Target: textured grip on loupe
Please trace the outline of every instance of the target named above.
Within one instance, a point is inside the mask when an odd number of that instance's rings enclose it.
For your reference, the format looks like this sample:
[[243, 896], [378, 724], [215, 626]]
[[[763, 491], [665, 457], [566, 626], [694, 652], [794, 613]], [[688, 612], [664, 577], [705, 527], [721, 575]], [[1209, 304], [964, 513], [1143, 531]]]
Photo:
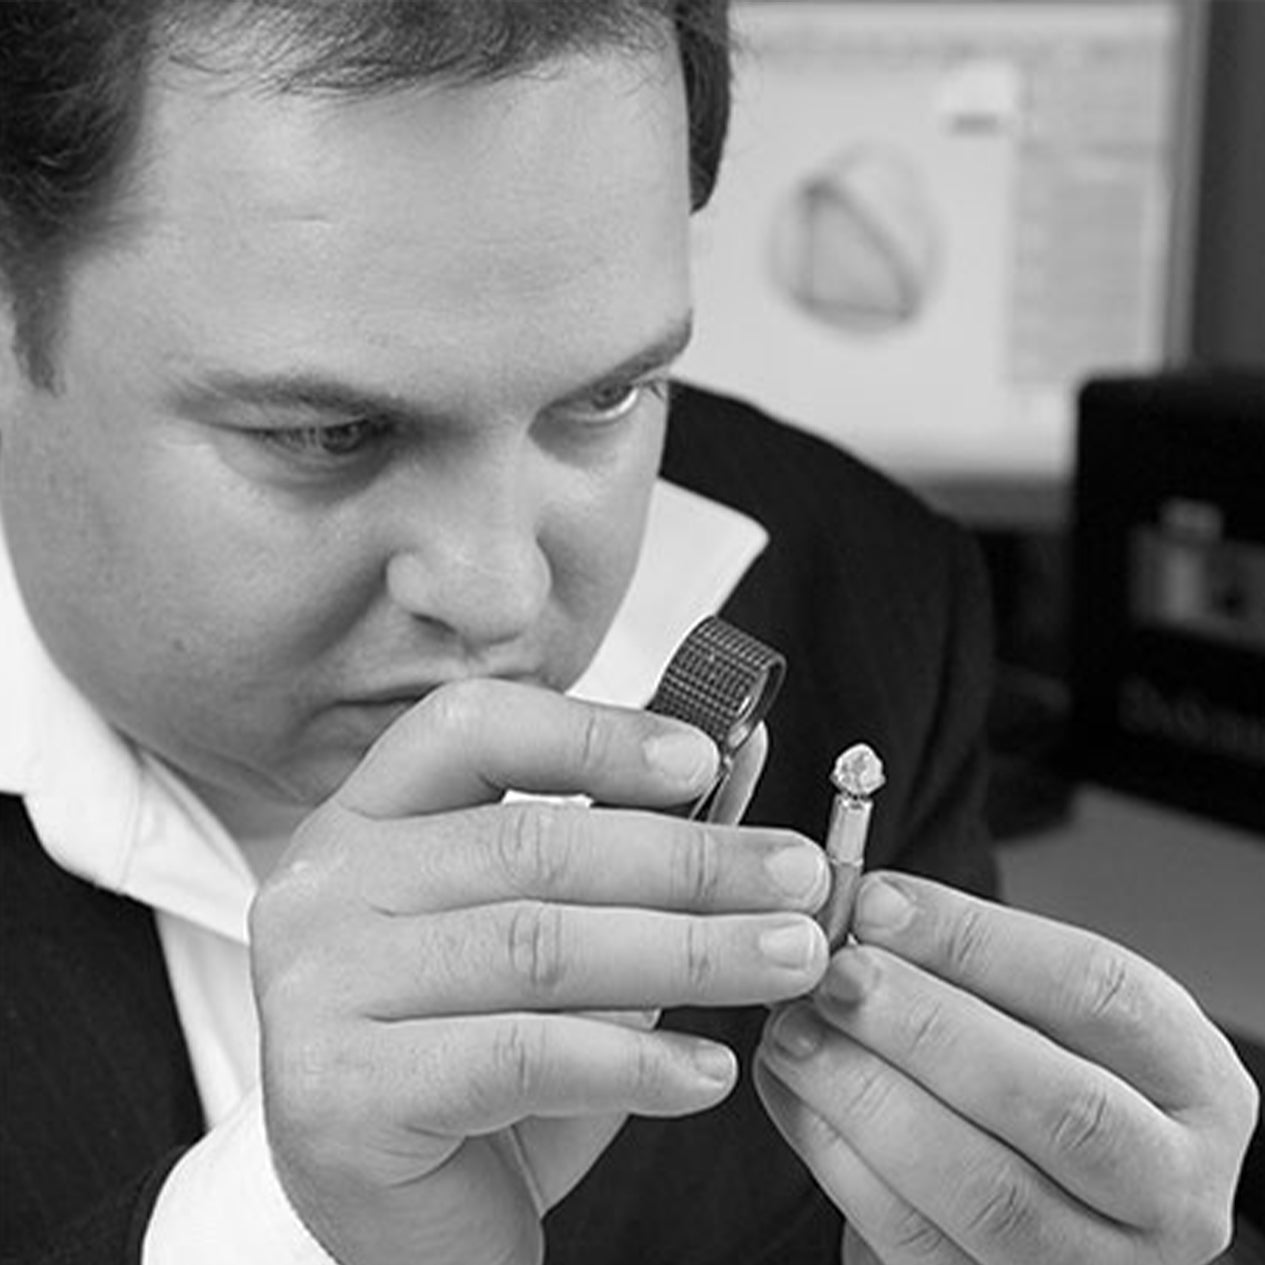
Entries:
[[648, 707], [651, 711], [686, 721], [703, 730], [715, 741], [725, 762], [730, 759], [771, 708], [786, 671], [786, 658], [760, 640], [717, 617], [707, 617], [692, 630], [674, 654]]

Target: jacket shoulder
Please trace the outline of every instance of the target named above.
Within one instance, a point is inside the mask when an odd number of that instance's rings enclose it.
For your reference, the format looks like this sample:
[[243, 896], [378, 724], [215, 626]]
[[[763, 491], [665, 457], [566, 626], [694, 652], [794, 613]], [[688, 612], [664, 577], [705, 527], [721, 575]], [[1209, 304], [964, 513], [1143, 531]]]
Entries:
[[777, 419], [748, 402], [684, 384], [674, 394], [662, 473], [671, 481], [750, 515], [765, 525], [775, 539], [789, 534], [798, 541], [847, 539], [852, 553], [872, 548], [941, 551], [947, 538], [961, 535], [960, 529], [920, 501], [910, 490], [840, 446]]

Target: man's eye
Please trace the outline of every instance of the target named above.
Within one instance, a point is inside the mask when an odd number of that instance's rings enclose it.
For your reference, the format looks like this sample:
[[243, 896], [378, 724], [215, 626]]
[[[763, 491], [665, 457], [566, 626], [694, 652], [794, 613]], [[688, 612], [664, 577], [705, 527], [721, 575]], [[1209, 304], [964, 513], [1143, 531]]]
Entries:
[[598, 425], [618, 421], [634, 412], [643, 401], [651, 395], [657, 395], [666, 390], [666, 379], [656, 379], [627, 383], [614, 383], [602, 386], [576, 399], [564, 406], [563, 412], [571, 419], [588, 425]]
[[264, 443], [294, 457], [316, 461], [332, 462], [356, 456], [384, 436], [387, 427], [370, 419], [358, 419], [350, 422], [321, 426], [281, 428], [256, 432]]

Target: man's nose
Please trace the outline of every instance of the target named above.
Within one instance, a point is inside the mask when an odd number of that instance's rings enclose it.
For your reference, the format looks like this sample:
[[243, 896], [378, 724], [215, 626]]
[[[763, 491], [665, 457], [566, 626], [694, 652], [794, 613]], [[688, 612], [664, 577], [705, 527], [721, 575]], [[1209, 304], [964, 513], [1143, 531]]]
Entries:
[[405, 537], [387, 563], [387, 588], [394, 603], [411, 614], [441, 628], [471, 652], [521, 637], [537, 622], [547, 605], [552, 581], [549, 561], [541, 542], [542, 507], [520, 479], [502, 472], [500, 477], [451, 481], [440, 491], [432, 486], [413, 514]]

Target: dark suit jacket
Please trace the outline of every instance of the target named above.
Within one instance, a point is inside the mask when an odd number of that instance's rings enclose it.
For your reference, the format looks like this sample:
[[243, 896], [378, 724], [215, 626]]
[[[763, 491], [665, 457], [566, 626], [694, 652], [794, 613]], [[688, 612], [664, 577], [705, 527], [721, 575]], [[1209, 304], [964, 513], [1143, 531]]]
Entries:
[[[785, 824], [820, 838], [829, 812], [829, 770], [838, 751], [859, 739], [882, 754], [890, 778], [876, 808], [869, 858], [989, 892], [993, 871], [981, 824], [981, 733], [989, 689], [988, 609], [980, 566], [966, 538], [878, 475], [817, 439], [778, 427], [748, 407], [684, 389], [675, 398], [664, 465], [667, 478], [749, 513], [769, 529], [772, 543], [727, 604], [725, 616], [785, 651], [791, 670], [771, 722], [772, 752], [749, 820]], [[202, 1133], [202, 1119], [150, 912], [63, 874], [41, 852], [19, 802], [0, 797], [0, 1036], [4, 1061], [0, 1148], [0, 1253], [6, 1261], [114, 1264], [136, 1259], [149, 1209], [170, 1163]], [[547, 1231], [552, 1265], [726, 1265], [836, 1261], [841, 1230], [837, 1215], [768, 1123], [746, 1076], [725, 1105], [679, 1121], [632, 1120], [575, 1193], [550, 1214]], [[664, 1022], [727, 1040], [748, 1063], [764, 1011], [673, 1011]]]

